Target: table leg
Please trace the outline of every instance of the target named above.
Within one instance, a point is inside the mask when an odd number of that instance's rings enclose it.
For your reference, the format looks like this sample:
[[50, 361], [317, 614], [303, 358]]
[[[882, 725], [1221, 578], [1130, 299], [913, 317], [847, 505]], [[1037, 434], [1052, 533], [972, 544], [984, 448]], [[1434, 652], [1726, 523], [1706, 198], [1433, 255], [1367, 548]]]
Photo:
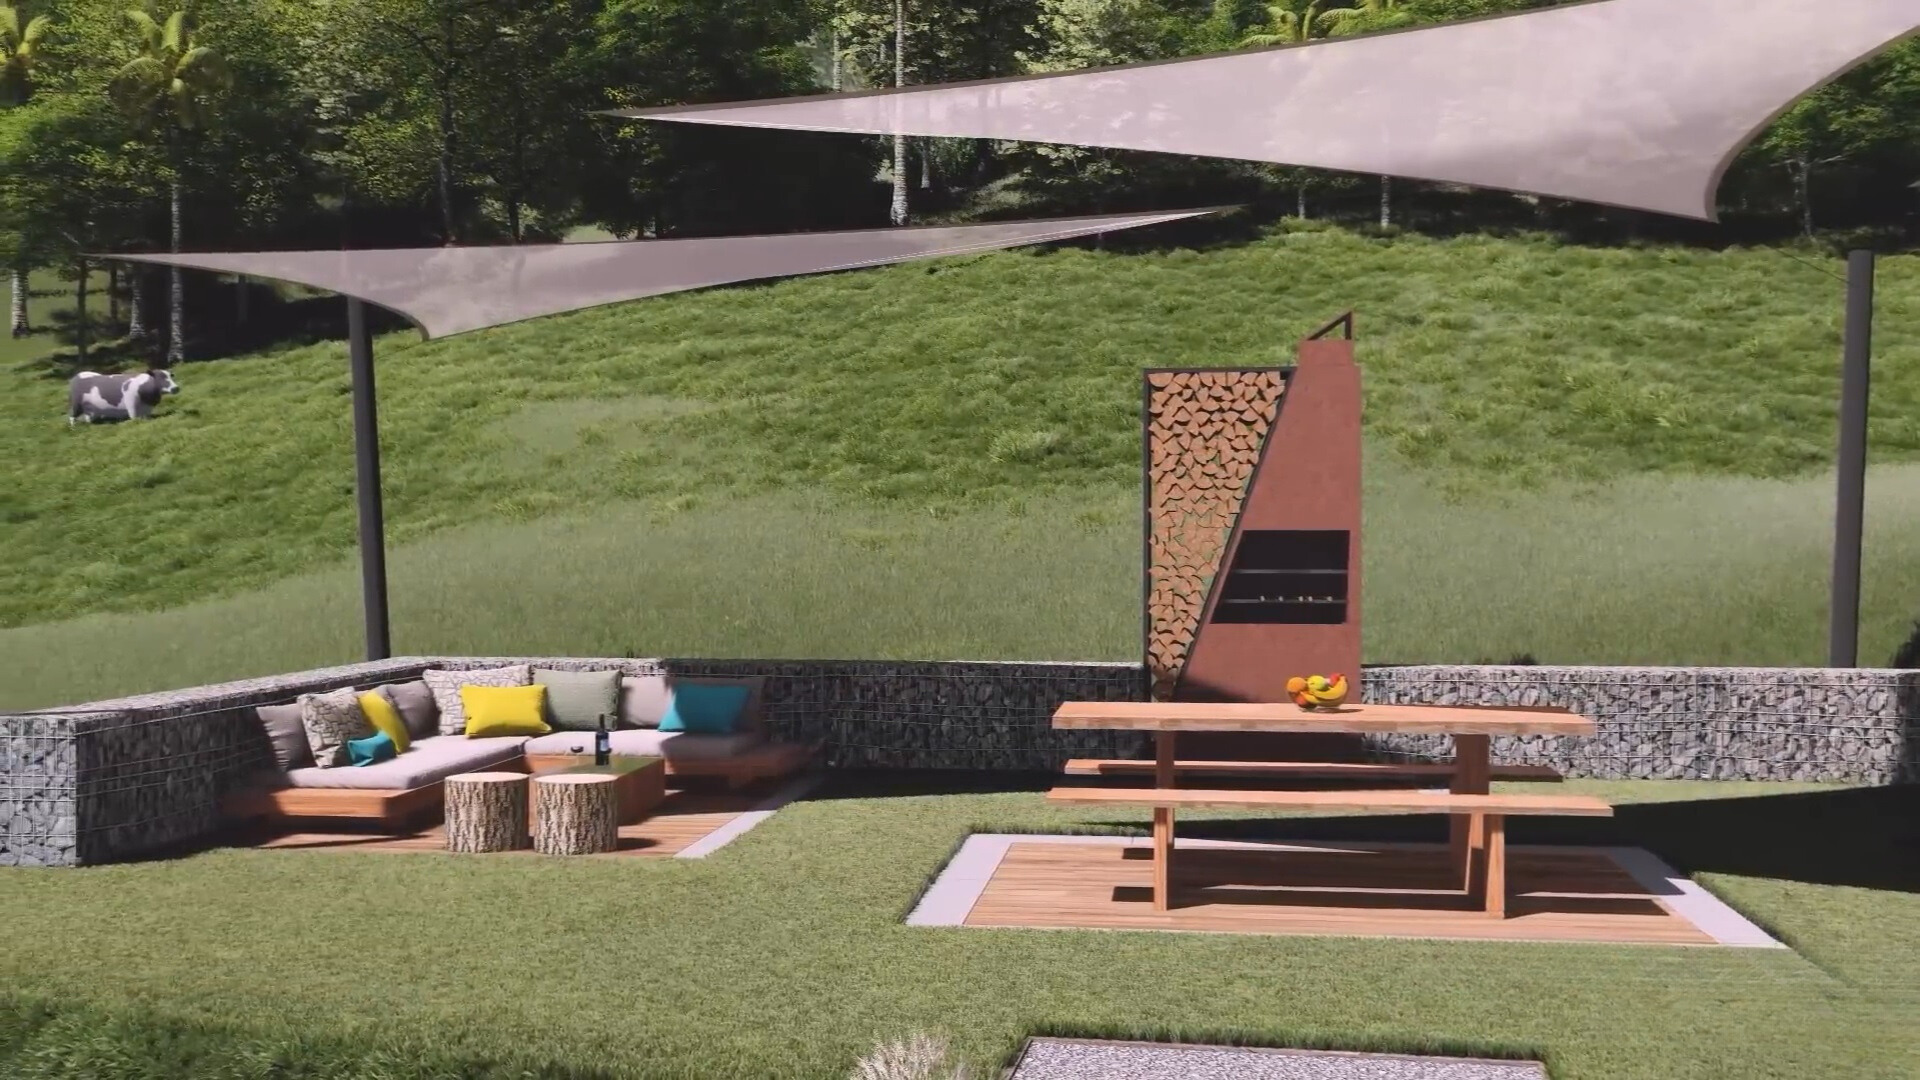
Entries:
[[[1154, 907], [1156, 911], [1168, 911], [1174, 834], [1174, 810], [1170, 807], [1161, 807], [1154, 810]], [[1175, 732], [1158, 732], [1156, 736], [1156, 788], [1171, 788], [1175, 786], [1175, 772], [1174, 768], [1176, 737]]]
[[1153, 837], [1154, 849], [1154, 865], [1153, 905], [1155, 910], [1163, 912], [1169, 909], [1169, 902], [1174, 825], [1174, 810], [1168, 807], [1155, 808]]
[[1484, 896], [1484, 905], [1487, 915], [1494, 918], [1505, 918], [1506, 882], [1506, 852], [1504, 815], [1495, 814], [1485, 815], [1485, 847], [1481, 854], [1481, 883]]
[[[1450, 789], [1454, 794], [1488, 794], [1490, 789], [1490, 737], [1485, 735], [1455, 735], [1454, 740], [1455, 752], [1454, 769]], [[1465, 888], [1473, 889], [1475, 853], [1485, 846], [1485, 816], [1478, 814], [1457, 814], [1450, 817], [1450, 846], [1452, 862]]]

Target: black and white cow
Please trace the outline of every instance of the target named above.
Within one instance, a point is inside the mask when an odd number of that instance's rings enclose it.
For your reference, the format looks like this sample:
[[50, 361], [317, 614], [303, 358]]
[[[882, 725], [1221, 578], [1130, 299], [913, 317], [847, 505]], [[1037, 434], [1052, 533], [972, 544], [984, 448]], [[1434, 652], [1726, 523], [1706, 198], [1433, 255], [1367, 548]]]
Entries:
[[163, 396], [179, 392], [179, 385], [167, 369], [151, 369], [140, 374], [104, 374], [88, 371], [79, 372], [70, 380], [69, 425], [81, 422], [92, 423], [151, 418], [155, 406]]

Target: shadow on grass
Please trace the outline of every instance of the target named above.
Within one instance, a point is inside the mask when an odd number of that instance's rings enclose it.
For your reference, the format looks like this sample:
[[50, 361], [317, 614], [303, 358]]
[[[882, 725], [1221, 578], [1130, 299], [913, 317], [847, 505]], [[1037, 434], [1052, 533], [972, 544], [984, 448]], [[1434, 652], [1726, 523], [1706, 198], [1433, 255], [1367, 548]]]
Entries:
[[[1508, 827], [1513, 844], [1625, 845], [1648, 848], [1683, 874], [1713, 873], [1920, 894], [1920, 784], [1876, 788], [1622, 804], [1612, 819], [1515, 818]], [[1442, 842], [1448, 834], [1446, 818], [1430, 815], [1271, 818], [1186, 818], [1179, 822], [1179, 836], [1200, 839], [1243, 840], [1259, 839]], [[1041, 793], [1064, 782], [1058, 774], [887, 770], [835, 770], [810, 799], [877, 798], [996, 793]], [[1144, 831], [1147, 810], [1122, 809], [1086, 816], [1086, 824]]]

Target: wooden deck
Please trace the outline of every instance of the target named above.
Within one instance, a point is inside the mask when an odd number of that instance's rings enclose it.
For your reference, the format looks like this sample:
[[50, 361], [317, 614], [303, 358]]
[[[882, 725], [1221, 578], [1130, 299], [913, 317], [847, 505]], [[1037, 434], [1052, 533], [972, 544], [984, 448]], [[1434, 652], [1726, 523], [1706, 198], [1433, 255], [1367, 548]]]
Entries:
[[[646, 819], [619, 828], [619, 849], [602, 855], [580, 857], [673, 856], [735, 820], [765, 799], [765, 794], [673, 791]], [[234, 834], [233, 841], [237, 846], [297, 850], [338, 850], [384, 852], [445, 852], [443, 827], [436, 823], [406, 835], [396, 836], [365, 829], [347, 832], [344, 825], [337, 831], [251, 831]], [[503, 855], [533, 855], [528, 848]]]
[[1472, 906], [1451, 871], [1446, 844], [1344, 844], [1284, 850], [1178, 846], [1175, 853], [1171, 910], [1156, 913], [1151, 903], [1152, 865], [1150, 848], [1087, 843], [1014, 841], [963, 921], [968, 926], [1173, 930], [1206, 932], [1691, 945], [1715, 945], [1715, 939], [1671, 909], [1603, 851], [1522, 846], [1509, 850], [1509, 917], [1494, 920]]

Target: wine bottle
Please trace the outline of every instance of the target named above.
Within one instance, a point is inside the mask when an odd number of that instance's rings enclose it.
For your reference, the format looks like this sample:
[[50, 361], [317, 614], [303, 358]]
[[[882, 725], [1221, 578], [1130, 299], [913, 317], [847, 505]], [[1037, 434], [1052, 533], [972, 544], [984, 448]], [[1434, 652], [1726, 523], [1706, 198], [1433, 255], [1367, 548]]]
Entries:
[[610, 735], [607, 724], [606, 714], [598, 714], [594, 755], [595, 765], [604, 766], [610, 764]]

